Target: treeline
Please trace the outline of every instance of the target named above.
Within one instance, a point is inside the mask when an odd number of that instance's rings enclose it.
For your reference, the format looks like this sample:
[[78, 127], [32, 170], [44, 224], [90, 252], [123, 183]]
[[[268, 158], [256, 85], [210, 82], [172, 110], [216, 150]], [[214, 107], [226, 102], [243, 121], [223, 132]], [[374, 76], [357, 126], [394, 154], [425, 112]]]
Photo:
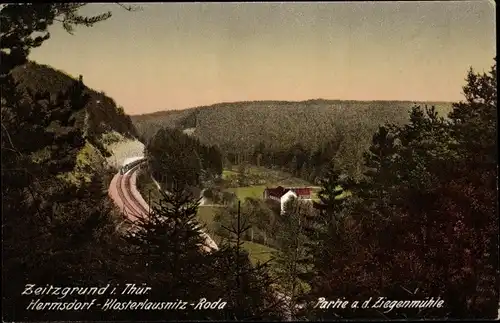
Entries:
[[181, 183], [199, 187], [202, 183], [213, 180], [222, 174], [222, 160], [220, 152], [216, 146], [208, 146], [203, 144], [197, 139], [188, 135], [177, 129], [172, 129], [164, 128], [159, 130], [151, 140], [147, 143], [146, 150], [146, 154], [151, 172], [155, 178], [161, 183], [171, 187], [177, 183]]
[[[324, 175], [324, 171], [329, 165], [332, 160], [346, 160], [342, 157], [340, 149], [342, 145], [342, 133], [335, 137], [337, 138], [328, 141], [324, 141], [318, 148], [314, 149], [304, 146], [299, 143], [288, 149], [279, 150], [270, 148], [263, 142], [258, 145], [251, 154], [247, 154], [227, 153], [227, 162], [232, 165], [239, 165], [243, 163], [249, 163], [258, 166], [263, 166], [274, 169], [278, 169], [291, 174], [296, 177], [312, 183], [318, 184], [319, 179]], [[341, 165], [340, 167], [345, 174], [356, 174], [360, 173], [362, 169], [362, 165], [349, 165]]]
[[[163, 124], [169, 127], [176, 127], [182, 129], [196, 127], [195, 134], [203, 143], [217, 145], [226, 158], [225, 162], [249, 161], [262, 143], [268, 152], [275, 154], [286, 154], [297, 145], [307, 148], [308, 154], [312, 154], [330, 141], [339, 144], [336, 162], [352, 176], [359, 177], [363, 174], [362, 154], [369, 147], [371, 135], [382, 125], [387, 122], [402, 124], [408, 121], [408, 113], [415, 102], [395, 101], [349, 101], [327, 100], [309, 100], [298, 102], [276, 101], [263, 101], [223, 103], [175, 112], [168, 111], [132, 117], [133, 122], [144, 137], [152, 136], [153, 132], [150, 128]], [[437, 102], [427, 102], [428, 106], [433, 104], [441, 115], [445, 115], [451, 110], [451, 103]]]
[[181, 128], [177, 126], [183, 119], [191, 113], [189, 110], [170, 110], [141, 115], [132, 115], [131, 119], [136, 129], [141, 142], [146, 143], [156, 134], [158, 130], [166, 127], [171, 128]]

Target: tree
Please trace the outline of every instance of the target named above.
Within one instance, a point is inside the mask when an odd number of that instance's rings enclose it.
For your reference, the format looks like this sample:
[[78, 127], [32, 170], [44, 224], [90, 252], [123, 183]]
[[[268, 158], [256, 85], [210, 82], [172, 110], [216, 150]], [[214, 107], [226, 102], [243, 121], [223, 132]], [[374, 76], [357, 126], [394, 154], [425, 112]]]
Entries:
[[161, 128], [147, 144], [147, 152], [150, 168], [157, 174], [163, 174], [168, 177], [169, 185], [183, 185], [194, 186], [199, 188], [203, 185], [208, 185], [222, 173], [222, 165], [220, 153], [216, 147], [203, 145], [197, 140], [187, 135], [176, 129]]
[[[64, 29], [72, 34], [75, 26], [84, 25], [82, 26], [90, 27], [99, 22], [106, 20], [111, 17], [111, 12], [107, 12], [94, 16], [89, 17], [78, 14], [78, 9], [86, 5], [86, 3], [63, 3], [31, 4], [10, 4], [3, 6], [0, 12], [0, 41], [1, 45], [0, 56], [2, 63], [0, 74], [2, 79], [16, 66], [24, 64], [26, 61], [31, 49], [41, 46], [50, 36], [47, 30], [49, 26], [56, 22], [61, 22]], [[41, 33], [41, 35], [34, 37], [34, 33]]]
[[454, 170], [442, 190], [446, 193], [448, 202], [446, 212], [457, 217], [456, 235], [456, 247], [466, 249], [462, 259], [456, 265], [468, 274], [461, 276], [459, 281], [467, 287], [449, 295], [456, 300], [455, 309], [468, 312], [461, 314], [477, 317], [495, 317], [497, 313], [498, 290], [493, 287], [498, 285], [498, 222], [496, 218], [498, 207], [496, 194], [498, 170], [497, 125], [497, 104], [496, 59], [489, 73], [475, 73], [472, 69], [468, 72], [464, 88], [465, 102], [456, 103], [450, 115], [451, 123], [452, 148], [459, 157], [454, 164]]
[[306, 291], [307, 283], [300, 279], [306, 269], [301, 260], [307, 257], [307, 250], [306, 245], [307, 237], [303, 231], [304, 221], [311, 216], [312, 210], [311, 206], [306, 202], [295, 199], [292, 199], [285, 204], [285, 213], [278, 215], [277, 226], [277, 240], [279, 248], [275, 255], [275, 270], [281, 286], [287, 299], [287, 311], [292, 316], [288, 319], [296, 319], [298, 311], [299, 299]]
[[232, 309], [232, 313], [224, 319], [241, 320], [274, 320], [283, 318], [282, 311], [282, 301], [277, 296], [273, 288], [274, 282], [271, 278], [269, 263], [258, 263], [254, 265], [251, 264], [248, 253], [243, 248], [243, 243], [244, 235], [251, 227], [242, 217], [241, 207], [239, 202], [236, 208], [232, 208], [226, 221], [227, 225], [222, 225], [222, 229], [228, 231], [222, 236], [229, 237], [221, 243], [221, 248], [215, 254], [219, 261], [214, 261], [215, 272], [216, 271], [221, 273], [221, 282], [224, 287], [223, 292], [226, 299], [229, 299], [229, 305]]
[[347, 179], [341, 180], [340, 171], [336, 170], [334, 165], [330, 164], [320, 182], [322, 187], [318, 195], [321, 201], [313, 203], [315, 212], [306, 213], [303, 223], [302, 231], [305, 237], [304, 246], [305, 251], [297, 261], [304, 270], [297, 276], [302, 280], [307, 283], [310, 289], [306, 294], [299, 298], [300, 302], [304, 302], [305, 306], [300, 314], [312, 319], [328, 319], [339, 318], [334, 311], [326, 311], [313, 308], [321, 296], [333, 300], [344, 297], [358, 298], [359, 289], [347, 290], [344, 285], [347, 276], [353, 273], [348, 269], [356, 263], [357, 254], [356, 249], [357, 242], [356, 231], [351, 222], [345, 197], [345, 188], [351, 188], [352, 183]]
[[[399, 126], [388, 125], [378, 130], [365, 160], [368, 170], [366, 178], [352, 186], [346, 216], [341, 217], [336, 230], [321, 240], [322, 248], [331, 248], [335, 257], [326, 257], [315, 267], [322, 268], [319, 284], [312, 284], [311, 295], [335, 297], [387, 297], [391, 299], [422, 299], [429, 295], [443, 298], [445, 307], [420, 311], [396, 309], [384, 314], [376, 309], [360, 311], [341, 311], [334, 313], [343, 318], [360, 318], [364, 316], [386, 318], [480, 318], [496, 316], [498, 310], [497, 285], [498, 269], [498, 247], [495, 192], [496, 164], [495, 132], [496, 94], [496, 65], [488, 76], [469, 73], [465, 90], [467, 102], [456, 103], [448, 121], [438, 116], [434, 108], [414, 107], [407, 124]], [[317, 318], [333, 318], [332, 314], [322, 312], [310, 313]]]
[[[89, 98], [82, 81], [76, 81], [53, 97], [46, 91], [31, 91], [22, 89], [12, 76], [13, 69], [27, 62], [30, 50], [41, 45], [49, 36], [47, 28], [56, 21], [61, 21], [69, 32], [73, 26], [80, 25], [90, 26], [107, 18], [108, 14], [86, 17], [77, 14], [77, 9], [84, 4], [64, 4], [9, 4], [1, 6], [0, 17], [0, 58], [2, 62], [0, 70], [0, 85], [2, 113], [2, 175], [3, 255], [3, 299], [8, 320], [31, 320], [34, 313], [26, 310], [25, 299], [20, 298], [20, 292], [27, 281], [37, 284], [81, 284], [86, 285], [103, 283], [116, 274], [111, 254], [117, 249], [106, 243], [114, 237], [113, 223], [110, 219], [110, 208], [97, 187], [75, 187], [64, 179], [76, 164], [76, 154], [84, 144], [82, 130], [75, 125], [75, 115], [82, 111]], [[98, 184], [101, 174], [97, 174], [92, 180]], [[50, 320], [52, 314], [46, 313], [45, 318]], [[110, 273], [108, 277], [102, 277], [104, 272]]]
[[[211, 261], [208, 255], [205, 251], [206, 243], [200, 232], [204, 227], [197, 221], [197, 211], [199, 202], [185, 190], [180, 188], [175, 188], [169, 193], [162, 192], [162, 198], [158, 205], [153, 206], [152, 212], [146, 217], [138, 219], [134, 226], [124, 238], [127, 243], [134, 247], [132, 251], [134, 257], [139, 257], [148, 269], [138, 271], [142, 279], [152, 287], [152, 293], [147, 296], [160, 300], [168, 295], [169, 299], [188, 299], [197, 300], [207, 296], [207, 281], [210, 281]], [[190, 318], [187, 310], [177, 316], [178, 319]], [[157, 318], [161, 316], [153, 316], [150, 318]]]
[[248, 185], [248, 174], [246, 166], [246, 162], [242, 162], [238, 164], [237, 176], [237, 180], [238, 186], [242, 187]]
[[272, 228], [274, 223], [274, 215], [273, 211], [269, 208], [265, 202], [259, 199], [246, 198], [245, 208], [251, 215], [249, 217], [253, 219], [253, 226], [261, 232], [263, 236], [263, 244], [270, 245], [268, 238], [269, 236], [273, 236]]

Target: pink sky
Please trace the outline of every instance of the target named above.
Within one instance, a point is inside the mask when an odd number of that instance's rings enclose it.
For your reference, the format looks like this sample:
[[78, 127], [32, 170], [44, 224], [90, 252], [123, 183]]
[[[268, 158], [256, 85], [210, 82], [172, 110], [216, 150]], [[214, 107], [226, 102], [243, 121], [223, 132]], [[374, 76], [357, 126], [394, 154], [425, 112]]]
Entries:
[[107, 92], [129, 115], [225, 102], [251, 100], [305, 100], [314, 98], [360, 100], [456, 101], [462, 99], [461, 90], [467, 70], [471, 66], [480, 71], [488, 71], [496, 54], [494, 3], [488, 1], [410, 2], [290, 3], [213, 3], [141, 4], [142, 11], [128, 12], [113, 4], [90, 4], [82, 12], [91, 14], [112, 10], [114, 17], [91, 28], [78, 28], [74, 35], [66, 34], [59, 25], [51, 28], [51, 39], [32, 52], [31, 59], [54, 67], [75, 76], [82, 74], [88, 87]]

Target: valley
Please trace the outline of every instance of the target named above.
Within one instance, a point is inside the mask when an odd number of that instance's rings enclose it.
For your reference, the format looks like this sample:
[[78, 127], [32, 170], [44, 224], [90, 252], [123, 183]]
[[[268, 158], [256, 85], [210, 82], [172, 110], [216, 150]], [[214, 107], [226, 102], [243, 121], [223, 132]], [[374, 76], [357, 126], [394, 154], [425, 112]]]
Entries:
[[[2, 230], [2, 320], [10, 322], [57, 322], [235, 321], [470, 320], [496, 319], [499, 313], [497, 77], [493, 13], [490, 2], [437, 2], [420, 3], [243, 3], [159, 3], [12, 3], [0, 5], [0, 51]], [[30, 288], [82, 292], [37, 299]], [[206, 304], [193, 310], [177, 308], [178, 304]], [[427, 306], [430, 299], [440, 299], [440, 306]], [[378, 299], [393, 305], [387, 310], [381, 308]], [[335, 305], [325, 310], [326, 299]]]

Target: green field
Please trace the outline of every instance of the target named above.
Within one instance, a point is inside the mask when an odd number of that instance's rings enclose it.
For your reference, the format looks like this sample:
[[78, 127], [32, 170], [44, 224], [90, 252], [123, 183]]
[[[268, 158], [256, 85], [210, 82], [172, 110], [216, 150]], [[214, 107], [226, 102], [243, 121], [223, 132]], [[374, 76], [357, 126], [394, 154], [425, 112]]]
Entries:
[[[276, 186], [280, 185], [285, 186], [308, 186], [313, 185], [305, 180], [295, 177], [288, 173], [278, 170], [270, 169], [265, 167], [252, 165], [249, 165], [244, 168], [246, 177], [253, 181], [261, 183], [258, 185]], [[224, 169], [222, 175], [223, 179], [228, 180], [233, 180], [237, 178], [239, 174], [238, 165], [233, 167]]]
[[227, 189], [227, 191], [235, 193], [240, 201], [244, 201], [247, 197], [250, 198], [254, 198], [258, 199], [263, 197], [263, 192], [266, 187], [265, 185], [258, 185], [256, 186], [251, 186], [243, 187], [231, 188]]
[[212, 236], [216, 229], [214, 219], [215, 213], [217, 209], [217, 207], [209, 206], [199, 206], [198, 211], [198, 219], [201, 223], [205, 225], [207, 230], [207, 233]]
[[[255, 265], [258, 262], [262, 263], [270, 260], [271, 256], [275, 249], [269, 247], [264, 245], [248, 241], [244, 241], [242, 247], [247, 251], [248, 251], [251, 262]], [[221, 243], [222, 239], [214, 233], [215, 229], [215, 223], [213, 219], [215, 215], [217, 207], [209, 206], [200, 206], [198, 212], [198, 216], [199, 220], [202, 224], [206, 225], [207, 233], [219, 244]]]
[[244, 242], [243, 243], [243, 248], [247, 251], [249, 252], [250, 259], [252, 263], [254, 265], [258, 263], [258, 262], [263, 263], [269, 261], [276, 250], [270, 247], [260, 244], [252, 242], [246, 241]]
[[[294, 177], [288, 173], [263, 167], [253, 166], [247, 166], [245, 169], [245, 175], [248, 177], [250, 181], [258, 183], [258, 184], [240, 187], [230, 187], [225, 190], [236, 194], [239, 200], [243, 201], [247, 198], [255, 198], [259, 199], [262, 198], [265, 187], [290, 186], [294, 186], [303, 187], [312, 186], [312, 184], [302, 179]], [[230, 169], [224, 169], [223, 174], [223, 178], [233, 184], [235, 183], [234, 179], [238, 177], [238, 172], [237, 167]]]
[[[258, 185], [241, 187], [229, 188], [225, 190], [230, 192], [235, 193], [240, 201], [244, 201], [246, 197], [250, 198], [254, 198], [259, 199], [263, 198], [263, 193], [266, 187], [273, 188], [271, 187], [276, 187], [280, 185], [285, 187], [286, 185], [278, 183], [270, 185]], [[313, 188], [312, 190], [311, 199], [315, 201], [319, 201], [318, 194], [321, 188]], [[347, 194], [346, 192], [343, 196]], [[306, 186], [308, 185], [303, 185]]]

